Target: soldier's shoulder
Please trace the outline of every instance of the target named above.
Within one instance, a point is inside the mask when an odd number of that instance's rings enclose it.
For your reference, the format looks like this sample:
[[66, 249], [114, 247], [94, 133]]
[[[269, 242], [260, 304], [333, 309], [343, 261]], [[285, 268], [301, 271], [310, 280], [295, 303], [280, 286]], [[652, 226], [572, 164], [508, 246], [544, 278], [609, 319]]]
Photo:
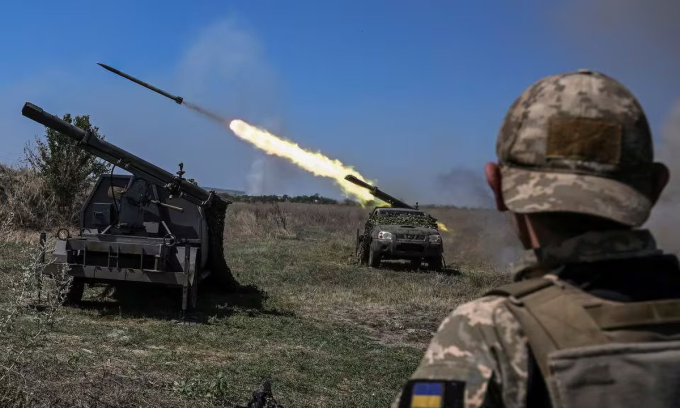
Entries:
[[[426, 361], [432, 363], [445, 357], [450, 359], [451, 356], [467, 358], [471, 357], [475, 354], [489, 352], [490, 348], [503, 344], [513, 344], [518, 343], [517, 337], [521, 336], [521, 329], [518, 322], [507, 307], [507, 298], [500, 296], [486, 296], [463, 304], [454, 309], [441, 323], [426, 355]], [[456, 349], [456, 353], [442, 353], [441, 350], [450, 350]]]
[[491, 347], [500, 346], [512, 349], [525, 343], [525, 336], [518, 321], [508, 307], [509, 301], [507, 297], [494, 295], [482, 297], [459, 306], [442, 321], [435, 337], [437, 341], [443, 344], [455, 344], [462, 349], [481, 350], [486, 350]]
[[498, 323], [498, 314], [504, 314], [507, 310], [507, 298], [503, 296], [492, 295], [482, 297], [460, 305], [452, 311], [448, 317], [444, 319], [440, 326], [440, 330], [453, 322], [460, 324], [465, 324], [473, 327], [478, 326], [492, 326]]

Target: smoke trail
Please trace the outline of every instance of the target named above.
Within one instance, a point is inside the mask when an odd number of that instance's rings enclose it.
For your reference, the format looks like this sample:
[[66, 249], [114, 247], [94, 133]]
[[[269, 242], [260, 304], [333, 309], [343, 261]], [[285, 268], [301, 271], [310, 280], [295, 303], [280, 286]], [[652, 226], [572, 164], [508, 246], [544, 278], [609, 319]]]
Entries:
[[192, 103], [185, 100], [182, 104], [187, 107], [203, 115], [208, 117], [208, 118], [221, 124], [226, 124], [229, 120], [211, 111]]
[[319, 152], [313, 152], [302, 148], [294, 142], [280, 138], [264, 130], [251, 125], [239, 119], [234, 119], [229, 125], [230, 129], [240, 138], [251, 143], [268, 154], [287, 159], [299, 167], [315, 175], [332, 179], [342, 189], [345, 194], [353, 196], [363, 204], [376, 200], [368, 191], [345, 180], [345, 176], [350, 174], [362, 180], [366, 181], [364, 177], [350, 166], [346, 166], [338, 160], [331, 159]]

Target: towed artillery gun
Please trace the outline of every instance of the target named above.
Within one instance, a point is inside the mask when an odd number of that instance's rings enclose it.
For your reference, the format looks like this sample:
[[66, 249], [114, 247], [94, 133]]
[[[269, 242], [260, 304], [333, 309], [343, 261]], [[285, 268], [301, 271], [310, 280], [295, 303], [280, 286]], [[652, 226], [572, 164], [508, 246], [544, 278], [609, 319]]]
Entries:
[[53, 254], [55, 261], [45, 268], [44, 274], [55, 276], [59, 268], [65, 267], [73, 280], [66, 300], [72, 303], [81, 300], [85, 283], [109, 283], [138, 282], [182, 288], [182, 312], [196, 305], [198, 285], [210, 277], [224, 285], [234, 284], [233, 278], [223, 256], [223, 235], [226, 207], [231, 203], [184, 179], [183, 164], [179, 164], [179, 171], [174, 175], [114, 145], [70, 124], [30, 103], [26, 103], [22, 110], [23, 115], [74, 140], [80, 148], [127, 171], [131, 175], [108, 174], [99, 176], [80, 213], [80, 234], [72, 238], [66, 229], [59, 230]]
[[365, 225], [363, 234], [357, 229], [356, 244], [356, 256], [359, 264], [367, 264], [372, 267], [379, 267], [383, 259], [400, 260], [410, 260], [412, 269], [418, 269], [423, 261], [427, 262], [428, 268], [439, 272], [444, 267], [443, 252], [443, 244], [436, 219], [420, 210], [416, 206], [412, 206], [349, 174], [345, 179], [350, 182], [366, 189], [376, 198], [389, 204], [391, 206], [376, 207], [371, 213]]

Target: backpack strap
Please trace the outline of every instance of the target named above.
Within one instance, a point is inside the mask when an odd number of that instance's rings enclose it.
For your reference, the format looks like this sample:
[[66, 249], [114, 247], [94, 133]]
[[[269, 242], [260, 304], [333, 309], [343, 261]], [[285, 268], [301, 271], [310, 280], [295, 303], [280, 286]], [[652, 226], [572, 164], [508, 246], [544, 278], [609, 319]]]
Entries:
[[500, 296], [520, 298], [552, 285], [553, 283], [550, 279], [540, 278], [530, 279], [503, 285], [497, 288], [495, 288], [485, 294], [485, 296]]
[[590, 307], [586, 307], [589, 313], [601, 329], [606, 330], [618, 330], [628, 328], [644, 326], [651, 326], [675, 324], [680, 323], [680, 300], [676, 299], [669, 300], [651, 301], [619, 304], [601, 304]]
[[489, 293], [508, 296], [508, 308], [518, 320], [529, 341], [532, 352], [546, 381], [550, 378], [550, 371], [548, 365], [548, 355], [557, 350], [608, 343], [608, 339], [582, 304], [583, 292], [561, 281], [543, 278], [538, 278], [503, 286]]

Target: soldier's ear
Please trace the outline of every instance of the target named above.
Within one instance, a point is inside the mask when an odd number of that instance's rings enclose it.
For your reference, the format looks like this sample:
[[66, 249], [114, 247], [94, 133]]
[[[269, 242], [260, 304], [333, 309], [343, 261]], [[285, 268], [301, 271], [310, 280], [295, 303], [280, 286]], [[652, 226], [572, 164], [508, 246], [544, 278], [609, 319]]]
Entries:
[[666, 165], [656, 162], [653, 165], [653, 174], [652, 195], [651, 197], [652, 203], [656, 203], [664, 189], [668, 183], [670, 179], [670, 172]]
[[485, 173], [487, 181], [494, 195], [495, 200], [497, 209], [502, 212], [507, 211], [508, 209], [504, 201], [502, 191], [502, 175], [499, 167], [497, 163], [490, 162], [485, 165]]

